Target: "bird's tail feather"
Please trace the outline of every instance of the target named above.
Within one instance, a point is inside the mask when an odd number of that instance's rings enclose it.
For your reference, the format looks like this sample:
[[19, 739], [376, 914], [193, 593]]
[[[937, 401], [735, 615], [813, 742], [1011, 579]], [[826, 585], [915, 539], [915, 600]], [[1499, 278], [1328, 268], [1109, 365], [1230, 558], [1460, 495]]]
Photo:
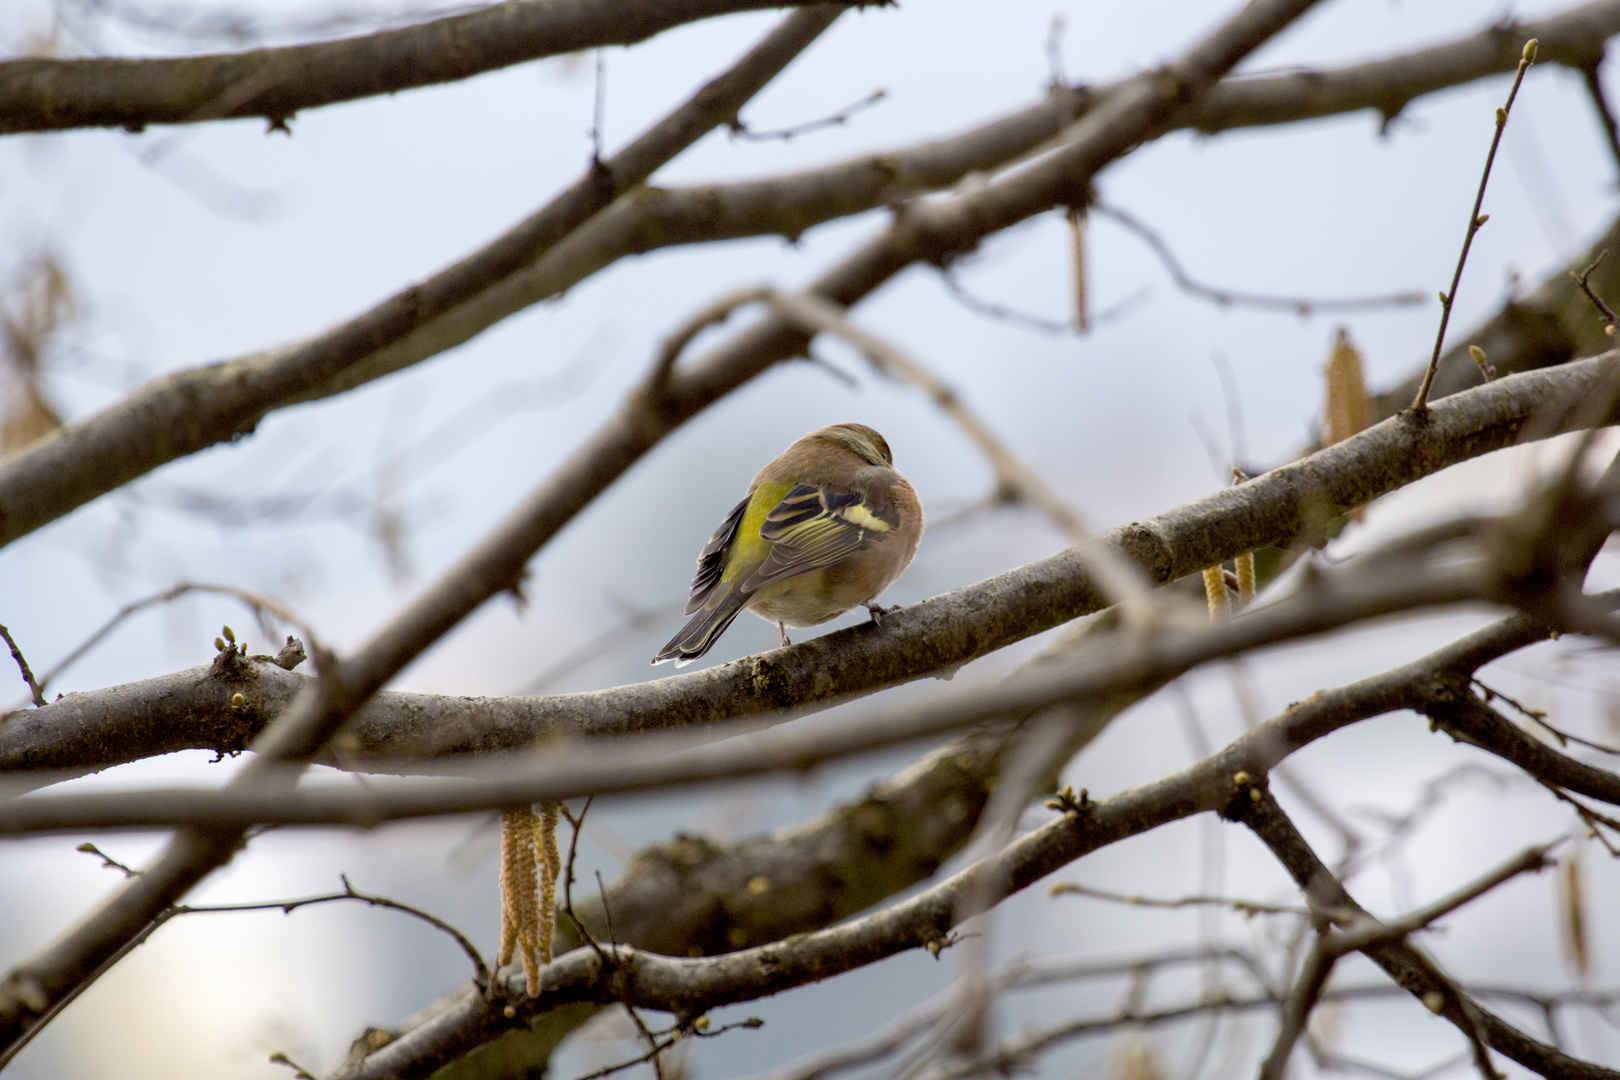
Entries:
[[678, 667], [702, 657], [741, 612], [749, 599], [748, 595], [733, 592], [714, 608], [697, 612], [683, 627], [651, 660], [654, 665], [673, 659]]

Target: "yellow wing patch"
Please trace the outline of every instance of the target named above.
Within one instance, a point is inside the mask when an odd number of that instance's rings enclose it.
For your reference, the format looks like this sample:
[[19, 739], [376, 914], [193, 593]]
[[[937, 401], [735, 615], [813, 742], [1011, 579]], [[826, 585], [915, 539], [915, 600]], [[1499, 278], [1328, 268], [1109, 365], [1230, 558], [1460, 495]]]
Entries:
[[893, 531], [895, 524], [864, 504], [859, 495], [803, 484], [791, 489], [771, 511], [758, 531], [761, 538], [771, 543], [770, 553], [742, 584], [743, 589], [751, 592], [777, 581], [831, 566], [869, 544], [876, 535]]
[[863, 503], [859, 503], [852, 506], [835, 511], [838, 516], [858, 527], [878, 532], [892, 532], [893, 526], [874, 513]]

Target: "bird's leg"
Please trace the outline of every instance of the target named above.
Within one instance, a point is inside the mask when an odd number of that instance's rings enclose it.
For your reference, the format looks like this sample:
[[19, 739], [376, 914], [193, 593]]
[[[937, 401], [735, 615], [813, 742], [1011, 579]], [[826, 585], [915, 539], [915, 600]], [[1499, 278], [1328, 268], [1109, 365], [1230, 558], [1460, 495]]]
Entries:
[[868, 610], [873, 624], [881, 628], [883, 615], [900, 610], [900, 605], [896, 605], [892, 607], [886, 608], [882, 604], [868, 603], [864, 605]]
[[781, 642], [784, 647], [788, 646], [792, 644], [786, 632], [785, 624], [779, 621], [778, 624], [781, 637]]

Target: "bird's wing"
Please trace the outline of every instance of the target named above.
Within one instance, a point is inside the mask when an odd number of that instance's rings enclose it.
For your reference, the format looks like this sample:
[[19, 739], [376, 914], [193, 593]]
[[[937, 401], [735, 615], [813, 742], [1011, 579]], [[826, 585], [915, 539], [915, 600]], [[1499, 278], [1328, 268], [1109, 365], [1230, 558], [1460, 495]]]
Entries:
[[690, 615], [702, 607], [720, 580], [726, 563], [726, 556], [738, 527], [751, 501], [751, 496], [743, 499], [727, 516], [716, 530], [700, 553], [697, 562], [697, 570], [693, 579], [684, 613]]
[[859, 494], [801, 483], [789, 491], [767, 516], [758, 534], [773, 545], [768, 555], [743, 583], [742, 588], [750, 593], [772, 583], [836, 563], [897, 527], [891, 510], [875, 512]]

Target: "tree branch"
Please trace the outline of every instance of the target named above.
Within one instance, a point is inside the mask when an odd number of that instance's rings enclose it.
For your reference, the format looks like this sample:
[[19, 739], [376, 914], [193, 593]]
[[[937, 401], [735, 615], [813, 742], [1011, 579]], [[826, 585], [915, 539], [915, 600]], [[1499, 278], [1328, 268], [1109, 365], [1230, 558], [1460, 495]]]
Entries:
[[[966, 839], [988, 797], [999, 738], [988, 732], [962, 743], [949, 744], [872, 792], [869, 798], [783, 837], [758, 837], [731, 853], [685, 839], [637, 860], [611, 894], [617, 925], [630, 925], [623, 939], [649, 951], [680, 956], [694, 948], [711, 955], [738, 947], [732, 919], [743, 918], [741, 945], [822, 927], [914, 882]], [[1184, 815], [1199, 812], [1186, 791], [1209, 789], [1216, 803], [1230, 796], [1230, 777], [1240, 770], [1267, 771], [1294, 750], [1351, 723], [1402, 708], [1420, 708], [1432, 688], [1470, 675], [1488, 662], [1550, 636], [1548, 628], [1521, 614], [1486, 627], [1410, 664], [1342, 688], [1321, 692], [1263, 723], [1215, 758], [1156, 783], [1157, 798], [1177, 804]], [[424, 1010], [425, 1018], [399, 1034], [395, 1062], [437, 1053], [444, 1044], [479, 1038], [435, 1018], [460, 1009], [472, 990], [463, 987]], [[533, 1038], [549, 1046], [566, 1011], [542, 1019], [534, 1030], [483, 1036], [506, 1039]], [[835, 892], [828, 907], [821, 898], [827, 882], [861, 881], [877, 887], [858, 896]], [[773, 883], [765, 904], [737, 902], [756, 875]], [[919, 828], [927, 854], [920, 863], [908, 857], [909, 844], [863, 838], [912, 837]], [[780, 922], [780, 899], [783, 895], [797, 898]], [[477, 1026], [484, 1021], [462, 1010], [462, 1021]], [[829, 849], [834, 853], [830, 865], [818, 865]], [[804, 918], [790, 914], [807, 906]]]
[[726, 73], [713, 80], [608, 161], [595, 160], [580, 179], [527, 220], [481, 251], [313, 340], [281, 350], [251, 365], [218, 364], [176, 373], [149, 384], [88, 421], [58, 429], [0, 466], [0, 546], [165, 462], [252, 431], [265, 412], [325, 384], [353, 365], [455, 308], [534, 261], [580, 225], [710, 131], [726, 122], [846, 9], [842, 4], [819, 4], [794, 13]]
[[[1364, 953], [1390, 975], [1392, 979], [1452, 1023], [1468, 1038], [1480, 1037], [1493, 1048], [1542, 1076], [1573, 1080], [1620, 1080], [1620, 1073], [1572, 1057], [1525, 1034], [1479, 1004], [1444, 977], [1426, 957], [1404, 941], [1379, 940], [1367, 946]], [[1288, 871], [1312, 905], [1338, 919], [1341, 913], [1359, 920], [1372, 920], [1321, 862], [1262, 784], [1247, 789], [1255, 797], [1234, 799], [1227, 816], [1248, 826], [1262, 840]]]
[[[559, 486], [542, 488], [525, 513], [499, 531], [444, 581], [351, 658], [322, 665], [321, 678], [306, 688], [251, 745], [256, 754], [230, 783], [233, 791], [266, 791], [297, 777], [283, 766], [307, 760], [385, 682], [496, 591], [517, 586], [524, 562], [618, 472], [572, 476], [566, 468]], [[99, 975], [123, 947], [207, 874], [230, 859], [245, 837], [242, 829], [212, 826], [181, 831], [153, 864], [42, 953], [19, 965], [0, 984], [0, 1041], [9, 1047], [33, 1029], [54, 1003]], [[611, 182], [615, 165], [645, 172], [692, 142], [759, 89], [843, 11], [842, 6], [822, 5], [792, 14], [737, 64], [604, 167]], [[379, 309], [369, 328], [342, 330], [308, 348], [330, 360], [369, 350], [368, 335], [411, 321], [423, 302], [414, 289]], [[570, 227], [610, 199], [613, 185], [602, 195], [596, 169], [566, 197], [530, 220], [544, 229]], [[448, 272], [440, 300], [476, 282], [479, 272], [461, 267]], [[283, 377], [298, 378], [296, 363]], [[175, 421], [187, 420], [183, 407]]]
[[[994, 169], [1040, 147], [1126, 84], [1099, 89], [1054, 90], [1039, 104], [947, 140], [772, 180], [664, 191], [637, 189], [536, 261], [531, 257], [436, 318], [412, 305], [403, 336], [382, 335], [368, 354], [349, 358], [334, 375], [311, 370], [294, 380], [286, 362], [305, 345], [166, 376], [104, 412], [78, 422], [0, 465], [0, 544], [14, 539], [164, 462], [251, 430], [262, 415], [289, 404], [337, 393], [452, 348], [515, 312], [567, 289], [622, 256], [671, 245], [767, 234], [795, 237], [812, 225], [952, 185], [970, 172]], [[1334, 71], [1228, 81], [1170, 122], [1212, 131], [1387, 106], [1393, 93], [1404, 102], [1415, 96], [1510, 69], [1500, 42], [1522, 42], [1531, 31], [1540, 40], [1542, 61], [1580, 66], [1606, 37], [1620, 31], [1620, 0], [1603, 0], [1515, 30], [1493, 30], [1411, 55]], [[511, 248], [527, 244], [522, 227], [460, 263], [461, 268], [489, 267]], [[177, 428], [166, 401], [185, 395], [185, 423]], [[365, 337], [357, 328], [376, 312], [328, 334]], [[376, 311], [382, 311], [420, 298], [409, 291]], [[1560, 362], [1577, 351], [1567, 349], [1537, 364]], [[776, 361], [772, 357], [741, 377], [743, 382]], [[847, 306], [854, 297], [832, 296]]]
[[1261, 1069], [1261, 1080], [1284, 1080], [1288, 1058], [1325, 986], [1336, 961], [1351, 952], [1366, 951], [1372, 945], [1404, 942], [1405, 936], [1420, 930], [1522, 873], [1542, 871], [1548, 864], [1547, 853], [1556, 843], [1529, 848], [1479, 879], [1406, 916], [1387, 924], [1367, 916], [1348, 919], [1346, 930], [1335, 931], [1325, 924], [1316, 938], [1294, 987], [1280, 1009], [1279, 1028], [1275, 1042]]
[[251, 116], [281, 124], [303, 109], [460, 79], [534, 59], [612, 45], [630, 45], [685, 23], [738, 12], [799, 5], [807, 0], [554, 0], [545, 4], [508, 0], [472, 12], [359, 37], [237, 53], [169, 58], [16, 59], [0, 62], [0, 134], [97, 126], [139, 130], [149, 124], [179, 124]]
[[[534, 698], [471, 698], [383, 693], [358, 712], [324, 759], [351, 768], [385, 759], [442, 757], [525, 748], [549, 734], [603, 735], [678, 729], [785, 708], [811, 708], [958, 666], [1036, 633], [1101, 608], [1105, 602], [1075, 551], [1066, 551], [888, 615], [881, 629], [858, 626], [705, 670], [608, 690]], [[1173, 580], [1259, 547], [1310, 538], [1334, 516], [1447, 466], [1510, 445], [1522, 436], [1529, 418], [1598, 393], [1620, 374], [1620, 352], [1547, 370], [1506, 377], [1434, 403], [1424, 425], [1393, 418], [1323, 451], [1172, 511], [1112, 530], [1098, 538], [1157, 582]], [[73, 694], [0, 723], [0, 768], [7, 771], [99, 768], [144, 756], [195, 747], [235, 752], [308, 685], [304, 678], [261, 663], [224, 672], [202, 667], [106, 690]], [[620, 460], [623, 451], [609, 440], [600, 466], [576, 465], [588, 478]], [[1561, 422], [1536, 426], [1536, 436], [1556, 435], [1571, 418], [1560, 413]], [[233, 711], [231, 695], [241, 692], [247, 704]], [[639, 429], [627, 418], [609, 432]]]

